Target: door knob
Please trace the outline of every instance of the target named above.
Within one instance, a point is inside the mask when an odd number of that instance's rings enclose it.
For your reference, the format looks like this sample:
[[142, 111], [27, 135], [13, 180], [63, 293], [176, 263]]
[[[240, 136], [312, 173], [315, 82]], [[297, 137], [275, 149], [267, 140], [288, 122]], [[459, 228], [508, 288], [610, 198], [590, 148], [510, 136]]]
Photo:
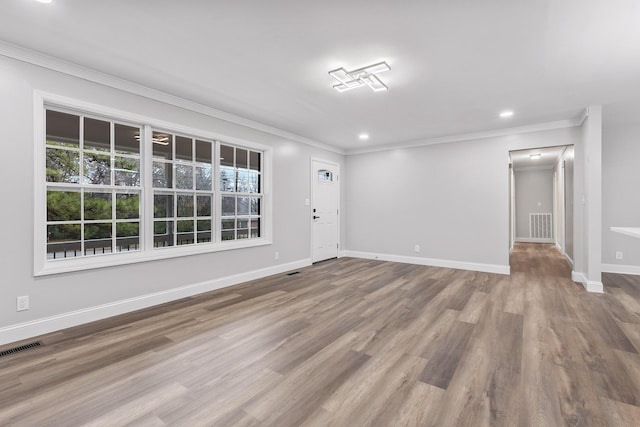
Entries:
[[313, 219], [318, 219], [321, 217], [317, 216], [315, 216], [314, 214]]

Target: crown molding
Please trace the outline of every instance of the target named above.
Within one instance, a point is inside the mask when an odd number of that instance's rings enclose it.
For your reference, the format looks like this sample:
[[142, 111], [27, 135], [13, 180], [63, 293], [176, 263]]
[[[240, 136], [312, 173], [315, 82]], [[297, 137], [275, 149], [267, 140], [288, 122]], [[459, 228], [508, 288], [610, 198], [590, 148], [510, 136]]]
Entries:
[[452, 135], [416, 140], [403, 143], [391, 144], [374, 147], [354, 149], [346, 151], [346, 155], [352, 155], [388, 151], [403, 148], [412, 148], [439, 144], [489, 138], [549, 130], [580, 126], [584, 120], [583, 115], [575, 119], [570, 119], [541, 123], [517, 127], [506, 128]]
[[150, 99], [226, 121], [231, 123], [267, 133], [300, 143], [344, 155], [346, 150], [320, 142], [268, 125], [236, 115], [199, 103], [111, 75], [97, 70], [82, 66], [0, 40], [0, 55], [88, 81], [137, 95]]

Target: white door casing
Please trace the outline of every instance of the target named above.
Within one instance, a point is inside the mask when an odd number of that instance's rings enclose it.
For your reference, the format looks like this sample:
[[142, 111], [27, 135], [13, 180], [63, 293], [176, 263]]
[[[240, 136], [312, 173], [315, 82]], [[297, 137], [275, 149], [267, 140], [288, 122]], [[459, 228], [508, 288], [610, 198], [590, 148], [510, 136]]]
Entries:
[[312, 263], [338, 257], [339, 227], [339, 165], [334, 163], [312, 159], [311, 165], [312, 197], [311, 211], [312, 231], [311, 241], [312, 245]]

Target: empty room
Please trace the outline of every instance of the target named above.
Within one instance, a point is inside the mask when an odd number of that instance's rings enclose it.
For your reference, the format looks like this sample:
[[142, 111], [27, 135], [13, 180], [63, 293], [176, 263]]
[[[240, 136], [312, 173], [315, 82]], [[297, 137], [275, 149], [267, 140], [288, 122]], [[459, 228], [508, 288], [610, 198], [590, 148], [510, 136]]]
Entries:
[[5, 0], [0, 7], [0, 110], [5, 158], [0, 169], [2, 241], [0, 248], [0, 426], [640, 426], [640, 21], [640, 4], [637, 0], [412, 1], [152, 1]]

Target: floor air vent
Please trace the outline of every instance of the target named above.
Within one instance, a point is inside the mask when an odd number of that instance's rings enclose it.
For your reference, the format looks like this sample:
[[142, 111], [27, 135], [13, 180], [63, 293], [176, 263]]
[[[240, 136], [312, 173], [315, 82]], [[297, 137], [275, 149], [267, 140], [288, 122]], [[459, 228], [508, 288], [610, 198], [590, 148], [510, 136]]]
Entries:
[[295, 275], [301, 273], [298, 271], [295, 272], [287, 273], [288, 277], [289, 276]]
[[20, 352], [28, 350], [32, 348], [42, 346], [41, 342], [35, 342], [13, 348], [6, 350], [0, 352], [0, 357], [8, 356], [9, 355]]

